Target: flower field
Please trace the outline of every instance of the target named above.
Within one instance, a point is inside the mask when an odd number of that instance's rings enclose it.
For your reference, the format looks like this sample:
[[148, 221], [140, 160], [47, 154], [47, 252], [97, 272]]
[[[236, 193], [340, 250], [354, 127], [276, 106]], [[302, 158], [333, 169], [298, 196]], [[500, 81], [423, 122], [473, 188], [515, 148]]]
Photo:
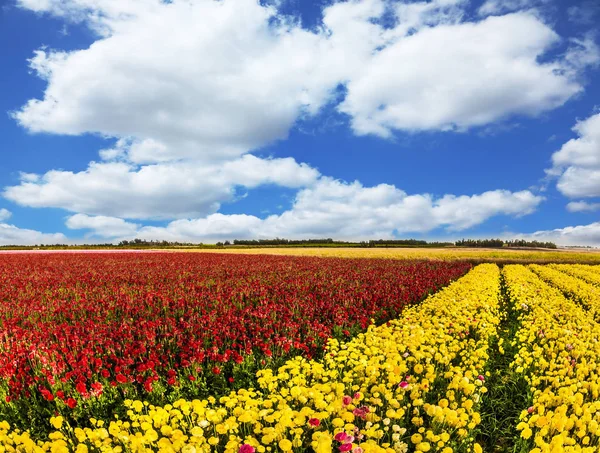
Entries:
[[416, 302], [467, 272], [471, 266], [466, 263], [324, 260], [315, 258], [223, 256], [225, 255], [157, 254], [90, 254], [4, 255], [0, 261], [0, 398], [8, 404], [0, 405], [0, 416], [25, 427], [33, 420], [36, 429], [44, 430], [48, 416], [58, 412], [78, 421], [110, 414], [127, 398], [141, 398], [156, 403], [172, 402], [181, 397], [208, 397], [253, 383], [256, 371], [264, 367], [277, 366], [298, 355], [308, 358], [321, 356], [329, 338], [347, 339], [375, 322], [379, 323], [396, 317], [406, 305]]
[[160, 253], [113, 255], [50, 255], [38, 260], [20, 254], [2, 260], [2, 317], [1, 376], [5, 401], [0, 419], [0, 451], [161, 451], [253, 453], [258, 452], [444, 452], [600, 452], [600, 326], [596, 319], [600, 269], [585, 265], [471, 265], [460, 262], [327, 259], [291, 257]]

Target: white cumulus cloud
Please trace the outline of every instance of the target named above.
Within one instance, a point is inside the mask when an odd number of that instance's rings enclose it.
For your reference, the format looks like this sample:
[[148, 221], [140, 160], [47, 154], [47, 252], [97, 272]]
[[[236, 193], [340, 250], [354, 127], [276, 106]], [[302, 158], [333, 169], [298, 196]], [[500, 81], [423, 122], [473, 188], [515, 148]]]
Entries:
[[263, 159], [250, 155], [245, 155], [237, 159], [217, 164], [205, 164], [194, 161], [146, 165], [139, 167], [126, 162], [92, 162], [85, 171], [77, 172], [52, 170], [42, 175], [23, 174], [19, 185], [4, 188], [4, 197], [22, 206], [61, 208], [72, 212], [94, 215], [135, 219], [167, 219], [208, 215], [217, 211], [221, 203], [234, 200], [237, 186], [251, 188], [266, 184], [274, 184], [285, 187], [298, 188], [312, 184], [319, 177], [319, 172], [305, 164], [298, 164], [293, 158]]
[[562, 228], [538, 231], [534, 233], [525, 235], [519, 235], [517, 236], [540, 241], [549, 241], [564, 246], [585, 246], [600, 247], [600, 222], [595, 222], [590, 224], [584, 225], [569, 226]]
[[446, 24], [424, 28], [418, 32], [397, 40], [373, 56], [363, 69], [349, 80], [347, 97], [339, 106], [340, 111], [352, 116], [352, 127], [357, 134], [375, 134], [388, 138], [395, 129], [412, 130], [463, 130], [473, 126], [481, 126], [503, 119], [512, 114], [536, 115], [559, 106], [583, 89], [582, 85], [567, 74], [572, 73], [573, 64], [566, 60], [541, 63], [539, 58], [559, 41], [559, 35], [533, 15], [524, 12], [496, 17], [489, 17], [477, 23]]
[[[516, 114], [533, 115], [558, 107], [584, 89], [577, 76], [588, 65], [597, 63], [597, 55], [581, 52], [594, 43], [589, 40], [572, 41], [574, 50], [551, 60], [542, 57], [562, 40], [550, 27], [528, 11], [467, 21], [467, 1], [455, 0], [390, 4], [380, 0], [358, 0], [334, 3], [323, 10], [323, 22], [313, 30], [302, 29], [297, 18], [282, 16], [274, 6], [263, 6], [254, 0], [184, 1], [161, 2], [157, 0], [110, 1], [72, 0], [20, 0], [21, 7], [91, 24], [104, 32], [89, 48], [72, 51], [38, 49], [29, 64], [48, 83], [42, 99], [32, 99], [13, 115], [29, 131], [68, 134], [94, 132], [120, 138], [134, 137], [140, 146], [130, 154], [138, 162], [162, 161], [175, 158], [211, 158], [234, 157], [287, 136], [289, 129], [305, 114], [315, 114], [330, 100], [337, 85], [345, 85], [346, 95], [337, 109], [350, 116], [354, 133], [389, 136], [393, 130], [438, 130], [461, 129], [488, 124]], [[392, 15], [394, 26], [386, 28], [379, 23], [385, 14]]]
[[200, 1], [196, 2], [178, 1], [167, 3], [155, 1], [70, 1], [65, 4], [52, 0], [43, 4], [22, 0], [21, 6], [68, 16], [83, 14], [105, 24], [109, 31], [88, 48], [69, 52], [39, 49], [29, 64], [48, 83], [43, 99], [32, 99], [14, 115], [20, 124], [32, 131], [71, 134], [94, 132], [121, 138], [133, 137], [141, 141], [131, 154], [134, 161], [161, 161], [176, 158], [211, 158], [236, 157], [250, 150], [286, 137], [289, 129], [304, 110], [317, 111], [338, 82], [324, 74], [315, 74], [315, 54], [323, 38], [279, 17], [273, 7], [262, 6], [254, 0]]
[[109, 238], [119, 236], [125, 236], [135, 234], [140, 226], [139, 224], [131, 223], [119, 218], [104, 216], [90, 216], [83, 214], [76, 214], [67, 218], [66, 225], [69, 229], [84, 229], [91, 230], [93, 235]]
[[4, 208], [3, 208], [1, 209], [0, 210], [0, 222], [2, 222], [8, 219], [12, 216], [12, 213], [8, 210]]
[[4, 223], [0, 223], [0, 245], [26, 245], [67, 243], [68, 239], [61, 233], [43, 233], [39, 231], [28, 229], [23, 229], [11, 224]]
[[600, 203], [590, 203], [583, 201], [578, 201], [576, 202], [571, 202], [567, 204], [567, 209], [571, 212], [584, 212], [588, 211], [591, 212], [595, 211], [600, 210]]
[[[19, 185], [4, 188], [4, 197], [22, 206], [61, 208], [81, 216], [69, 222], [97, 233], [103, 229], [133, 228], [124, 219], [176, 219], [165, 228], [141, 227], [136, 231], [145, 237], [155, 234], [200, 238], [237, 232], [241, 235], [304, 237], [327, 234], [337, 237], [391, 236], [396, 233], [429, 231], [436, 228], [460, 230], [475, 226], [496, 215], [526, 215], [544, 199], [528, 191], [514, 192], [498, 190], [472, 195], [410, 195], [392, 185], [363, 186], [359, 182], [348, 184], [320, 175], [316, 169], [289, 158], [268, 159], [254, 156], [265, 145], [286, 138], [291, 128], [306, 117], [316, 115], [329, 103], [349, 119], [354, 134], [390, 137], [397, 131], [464, 130], [493, 123], [515, 115], [535, 116], [560, 106], [584, 89], [581, 74], [599, 59], [591, 38], [568, 41], [531, 11], [504, 12], [528, 7], [524, 1], [495, 0], [494, 15], [471, 17], [467, 0], [433, 0], [429, 2], [388, 2], [384, 0], [355, 0], [333, 3], [323, 9], [323, 21], [308, 31], [297, 17], [283, 16], [276, 7], [253, 0], [171, 0], [17, 0], [21, 8], [88, 25], [98, 36], [90, 47], [76, 50], [37, 49], [29, 66], [46, 84], [42, 97], [30, 100], [12, 115], [28, 131], [72, 135], [94, 133], [115, 139], [115, 145], [99, 151], [101, 162], [91, 162], [84, 171], [50, 170], [43, 174], [22, 173]], [[246, 215], [227, 216], [217, 213], [222, 203], [234, 201], [241, 191], [268, 184], [299, 189], [292, 210], [264, 219]]]
[[452, 231], [463, 230], [482, 223], [494, 216], [501, 215], [521, 216], [533, 212], [544, 199], [528, 191], [514, 192], [496, 190], [470, 196], [446, 195], [438, 199], [428, 194], [410, 195], [392, 185], [382, 184], [368, 188], [358, 182], [348, 183], [324, 177], [314, 186], [299, 191], [291, 209], [279, 215], [272, 215], [263, 219], [249, 215], [225, 215], [217, 213], [198, 219], [181, 219], [172, 222], [165, 227], [142, 227], [136, 236], [147, 239], [190, 241], [205, 241], [227, 239], [287, 237], [291, 238], [334, 237], [340, 239], [389, 238], [398, 233], [425, 232], [442, 227]]
[[572, 130], [579, 136], [563, 144], [560, 150], [554, 153], [552, 157], [553, 167], [546, 172], [558, 178], [557, 189], [566, 196], [571, 198], [600, 197], [600, 113], [598, 113], [576, 123]]

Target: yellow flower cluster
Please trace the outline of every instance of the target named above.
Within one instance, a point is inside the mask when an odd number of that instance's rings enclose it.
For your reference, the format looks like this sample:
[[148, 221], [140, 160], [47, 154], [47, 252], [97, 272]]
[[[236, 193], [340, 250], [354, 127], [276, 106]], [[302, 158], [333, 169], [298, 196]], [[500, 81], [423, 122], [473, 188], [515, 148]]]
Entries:
[[[524, 266], [512, 265], [505, 267], [503, 271], [508, 293], [515, 310], [519, 311], [522, 325], [515, 338], [520, 349], [511, 365], [517, 372], [521, 372], [529, 383], [533, 399], [531, 407], [523, 410], [517, 428], [521, 433], [521, 437], [533, 443], [531, 453], [562, 452], [595, 452], [599, 450], [600, 423], [600, 379], [598, 361], [600, 354], [600, 327], [578, 303], [565, 297], [561, 291], [549, 285]], [[553, 282], [558, 281], [553, 273], [534, 267], [535, 271], [546, 276], [551, 275]]]
[[490, 249], [453, 247], [439, 248], [410, 248], [400, 247], [396, 248], [376, 247], [367, 248], [359, 247], [247, 247], [249, 248], [195, 249], [177, 249], [178, 252], [184, 251], [194, 253], [255, 254], [332, 257], [351, 258], [375, 258], [396, 259], [465, 260], [476, 260], [490, 262], [516, 262], [527, 263], [536, 262], [547, 263], [551, 262], [578, 263], [584, 262], [594, 264], [600, 263], [600, 254], [579, 251], [521, 250], [512, 248]]
[[573, 276], [579, 278], [595, 285], [600, 285], [600, 266], [580, 265], [570, 265], [554, 264], [549, 266]]
[[597, 287], [581, 279], [560, 271], [555, 268], [548, 266], [530, 265], [530, 268], [543, 280], [558, 288], [568, 297], [580, 303], [584, 308], [588, 309], [591, 315], [596, 319], [600, 319], [600, 288]]
[[258, 372], [259, 389], [239, 390], [219, 399], [180, 401], [159, 408], [140, 401], [126, 401], [128, 419], [110, 421], [92, 420], [89, 428], [72, 427], [61, 417], [53, 417], [50, 422], [56, 430], [47, 441], [34, 443], [27, 434], [14, 431], [5, 423], [0, 426], [0, 451], [63, 452], [71, 451], [134, 452], [156, 451], [189, 453], [218, 451], [229, 453], [312, 451], [323, 453], [350, 451], [354, 453], [455, 452], [481, 453], [482, 449], [474, 440], [473, 431], [480, 422], [478, 410], [480, 398], [486, 392], [484, 370], [488, 357], [488, 344], [491, 336], [496, 335], [499, 322], [500, 272], [495, 264], [483, 264], [422, 303], [406, 309], [401, 318], [378, 327], [373, 326], [349, 342], [341, 344], [332, 340], [323, 361], [310, 361], [297, 357], [275, 371], [268, 369]]

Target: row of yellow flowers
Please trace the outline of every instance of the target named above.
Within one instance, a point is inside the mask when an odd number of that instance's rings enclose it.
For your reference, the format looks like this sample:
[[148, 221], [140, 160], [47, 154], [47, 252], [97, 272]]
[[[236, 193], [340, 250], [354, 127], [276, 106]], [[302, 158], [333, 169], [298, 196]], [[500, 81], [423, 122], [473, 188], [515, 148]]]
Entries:
[[595, 285], [600, 285], [600, 274], [598, 266], [582, 265], [574, 265], [554, 264], [549, 266], [556, 269]]
[[235, 453], [313, 451], [319, 453], [344, 452], [363, 453], [374, 452], [401, 453], [409, 451], [468, 452], [480, 453], [482, 449], [474, 440], [473, 433], [480, 420], [478, 409], [480, 398], [486, 392], [484, 370], [488, 355], [488, 341], [499, 325], [500, 271], [495, 264], [483, 264], [422, 303], [405, 311], [400, 319], [378, 327], [373, 326], [350, 342], [341, 344], [331, 341], [325, 358], [319, 362], [295, 358], [276, 371], [266, 370], [259, 372], [257, 389], [239, 390], [219, 399], [180, 401], [159, 408], [140, 401], [125, 401], [129, 410], [127, 420], [90, 420], [90, 427], [74, 427], [59, 415], [50, 419], [55, 430], [46, 441], [32, 440], [28, 434], [13, 430], [5, 422], [0, 424], [0, 451], [94, 451], [113, 452], [126, 451], [201, 452], [218, 451]]
[[541, 279], [562, 291], [568, 297], [580, 303], [595, 319], [600, 319], [600, 288], [593, 285], [579, 278], [573, 276], [549, 266], [542, 266], [533, 264], [529, 266]]
[[[600, 325], [594, 321], [584, 309], [573, 300], [566, 298], [560, 290], [547, 284], [528, 268], [518, 265], [505, 266], [503, 271], [508, 293], [514, 309], [519, 311], [522, 324], [515, 340], [520, 348], [511, 366], [517, 372], [522, 373], [529, 384], [532, 397], [531, 407], [522, 411], [518, 427], [522, 438], [527, 439], [532, 443], [531, 453], [552, 452], [595, 452], [599, 450], [600, 428], [600, 382], [598, 358], [600, 354]], [[552, 282], [562, 287], [567, 287], [568, 276], [562, 277], [532, 266], [536, 272], [546, 277], [552, 274]]]

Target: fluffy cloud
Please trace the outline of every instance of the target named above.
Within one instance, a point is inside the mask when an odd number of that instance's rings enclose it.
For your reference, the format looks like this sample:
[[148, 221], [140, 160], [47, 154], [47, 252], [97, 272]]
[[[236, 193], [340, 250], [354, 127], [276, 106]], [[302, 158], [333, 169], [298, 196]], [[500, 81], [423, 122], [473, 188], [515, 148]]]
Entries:
[[550, 241], [562, 246], [585, 246], [600, 247], [600, 221], [586, 225], [570, 226], [558, 229], [541, 231], [526, 235], [519, 236], [529, 239], [534, 239], [540, 241]]
[[474, 126], [481, 126], [504, 118], [511, 114], [535, 115], [558, 106], [582, 90], [582, 86], [568, 74], [573, 72], [573, 64], [567, 60], [540, 63], [540, 57], [558, 41], [559, 37], [536, 17], [525, 12], [496, 17], [489, 17], [477, 23], [463, 23], [426, 27], [416, 33], [398, 40], [373, 56], [362, 72], [353, 77], [348, 83], [348, 93], [338, 110], [351, 115], [353, 129], [358, 134], [374, 134], [386, 137], [391, 135], [394, 129], [417, 130], [462, 130]]
[[98, 236], [110, 238], [112, 237], [134, 235], [140, 226], [140, 225], [124, 221], [123, 219], [113, 217], [101, 216], [90, 216], [83, 214], [76, 214], [68, 218], [65, 225], [70, 229], [86, 229], [91, 230], [92, 234]]
[[271, 159], [261, 159], [251, 155], [245, 155], [238, 159], [217, 164], [204, 164], [197, 162], [177, 162], [149, 165], [138, 167], [126, 162], [113, 161], [109, 162], [91, 163], [85, 171], [77, 172], [53, 170], [42, 175], [22, 174], [20, 185], [5, 188], [4, 197], [22, 206], [62, 208], [72, 212], [104, 216], [138, 219], [159, 218], [166, 219], [203, 216], [216, 212], [222, 202], [231, 201], [236, 197], [236, 186], [251, 188], [266, 184], [275, 184], [286, 187], [297, 188], [312, 184], [319, 175], [318, 171], [304, 164], [298, 164], [293, 158]]
[[[262, 159], [247, 153], [286, 137], [293, 125], [308, 115], [317, 115], [325, 104], [334, 103], [339, 112], [348, 116], [354, 133], [391, 137], [396, 130], [460, 130], [492, 123], [512, 115], [536, 115], [559, 106], [584, 89], [578, 76], [599, 58], [585, 54], [594, 41], [574, 41], [566, 52], [567, 43], [536, 15], [526, 12], [472, 19], [466, 0], [433, 0], [429, 2], [393, 3], [382, 0], [356, 0], [334, 3], [323, 9], [323, 21], [311, 30], [303, 29], [298, 18], [282, 16], [276, 8], [254, 0], [190, 1], [130, 0], [17, 0], [20, 7], [88, 25], [99, 37], [89, 48], [71, 51], [38, 49], [29, 65], [47, 84], [41, 99], [31, 99], [12, 115], [28, 131], [67, 134], [96, 133], [117, 139], [114, 146], [100, 151], [101, 162], [91, 162], [85, 171], [51, 170], [42, 175], [22, 173], [20, 184], [5, 188], [3, 196], [23, 206], [60, 208], [83, 215], [69, 222], [98, 234], [105, 230], [133, 227], [120, 219], [177, 219], [165, 228], [140, 228], [139, 235], [159, 234], [201, 238], [219, 234], [299, 237], [329, 235], [352, 238], [445, 228], [458, 231], [479, 224], [494, 215], [525, 215], [543, 200], [529, 192], [492, 191], [470, 196], [447, 195], [437, 199], [427, 194], [409, 195], [393, 186], [383, 184], [373, 187], [337, 182], [292, 159]], [[292, 210], [264, 219], [216, 214], [222, 203], [235, 200], [239, 187], [252, 188], [266, 183], [300, 189]], [[506, 11], [507, 0], [497, 12]]]
[[12, 216], [12, 213], [8, 210], [4, 208], [3, 208], [1, 209], [0, 210], [0, 222], [2, 222], [8, 219]]
[[[287, 136], [289, 130], [304, 113], [315, 114], [329, 100], [338, 84], [346, 85], [347, 94], [338, 111], [350, 115], [355, 133], [389, 136], [393, 130], [437, 130], [460, 129], [487, 124], [513, 114], [535, 115], [561, 105], [584, 88], [575, 78], [582, 67], [573, 68], [573, 59], [564, 57], [548, 61], [544, 54], [561, 40], [558, 35], [534, 15], [522, 12], [470, 22], [464, 21], [466, 0], [438, 0], [390, 5], [382, 0], [338, 2], [324, 9], [322, 25], [314, 30], [303, 29], [295, 18], [281, 16], [275, 7], [261, 5], [254, 0], [201, 1], [197, 2], [145, 0], [117, 2], [106, 0], [19, 0], [22, 7], [88, 23], [95, 29], [102, 29], [102, 37], [87, 49], [67, 52], [38, 49], [30, 65], [48, 83], [43, 99], [32, 99], [13, 116], [30, 131], [69, 134], [93, 132], [121, 138], [134, 137], [142, 147], [131, 154], [139, 162], [195, 157], [230, 158]], [[394, 19], [394, 27], [384, 27], [379, 22], [386, 14]]]
[[498, 190], [470, 196], [446, 195], [437, 199], [428, 194], [409, 195], [392, 185], [381, 184], [373, 187], [365, 187], [358, 182], [346, 183], [328, 178], [323, 178], [316, 184], [299, 192], [291, 209], [279, 215], [273, 215], [263, 219], [254, 216], [213, 214], [201, 219], [183, 219], [172, 222], [166, 227], [143, 227], [137, 234], [139, 238], [196, 241], [240, 238], [270, 238], [277, 237], [302, 238], [334, 236], [341, 239], [357, 239], [378, 237], [391, 238], [395, 233], [424, 232], [443, 227], [453, 231], [463, 230], [479, 224], [496, 215], [525, 215], [534, 211], [543, 198], [528, 191], [514, 192]]
[[567, 209], [571, 212], [578, 212], [595, 211], [600, 210], [600, 203], [590, 203], [583, 201], [579, 201], [577, 202], [571, 202], [567, 204]]
[[0, 223], [0, 245], [25, 245], [46, 244], [67, 243], [68, 239], [61, 233], [49, 234], [44, 233], [34, 230], [19, 228], [13, 225], [4, 223]]
[[571, 198], [594, 197], [600, 197], [600, 112], [584, 120], [578, 121], [572, 130], [577, 133], [578, 137], [570, 140], [563, 145], [560, 150], [554, 153], [552, 157], [553, 167], [546, 172], [552, 176], [558, 177], [557, 187], [561, 193]]
[[236, 0], [162, 3], [157, 1], [120, 2], [70, 1], [65, 5], [57, 1], [36, 2], [22, 0], [22, 6], [61, 15], [84, 15], [104, 24], [109, 31], [87, 49], [70, 52], [38, 50], [29, 64], [48, 84], [43, 99], [31, 99], [14, 117], [30, 131], [69, 134], [94, 132], [116, 137], [134, 137], [154, 149], [136, 150], [144, 161], [158, 154], [159, 160], [194, 157], [217, 159], [239, 156], [249, 150], [286, 137], [289, 129], [304, 110], [317, 111], [338, 81], [315, 73], [315, 53], [322, 38], [280, 18], [274, 8], [261, 5], [254, 0]]

